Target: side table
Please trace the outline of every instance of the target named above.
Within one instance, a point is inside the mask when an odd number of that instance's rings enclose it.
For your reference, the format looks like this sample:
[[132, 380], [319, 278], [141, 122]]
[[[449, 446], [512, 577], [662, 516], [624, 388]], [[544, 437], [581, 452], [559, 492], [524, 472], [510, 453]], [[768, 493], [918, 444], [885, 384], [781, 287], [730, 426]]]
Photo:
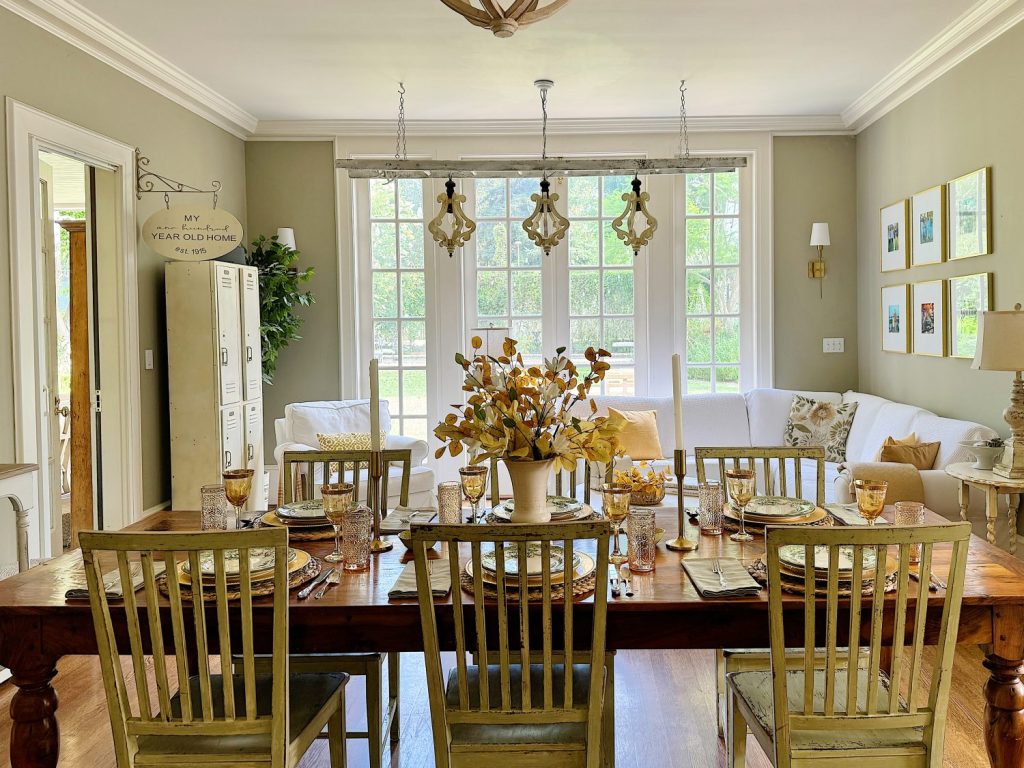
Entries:
[[996, 544], [996, 521], [998, 514], [998, 495], [1008, 495], [1008, 524], [1010, 535], [1009, 551], [1015, 554], [1017, 537], [1017, 517], [1022, 493], [1024, 493], [1024, 480], [1015, 480], [999, 476], [989, 470], [974, 469], [971, 462], [949, 464], [945, 469], [946, 473], [960, 481], [959, 500], [961, 519], [966, 521], [970, 498], [970, 488], [977, 488], [985, 493], [986, 503], [987, 539], [991, 544]]
[[36, 504], [36, 486], [38, 466], [34, 464], [0, 464], [0, 499], [9, 497], [14, 508], [16, 519], [16, 534], [18, 565], [19, 571], [27, 570], [29, 566], [29, 555], [28, 538], [29, 518]]

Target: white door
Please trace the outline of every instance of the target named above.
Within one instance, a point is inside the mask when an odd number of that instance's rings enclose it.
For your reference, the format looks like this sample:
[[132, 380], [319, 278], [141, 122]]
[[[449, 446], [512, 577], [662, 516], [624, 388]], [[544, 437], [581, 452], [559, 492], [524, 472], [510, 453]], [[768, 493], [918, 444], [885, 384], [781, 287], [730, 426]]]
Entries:
[[260, 325], [260, 303], [258, 271], [255, 267], [241, 267], [239, 271], [241, 276], [241, 323], [243, 331], [243, 353], [244, 401], [260, 399], [262, 392], [262, 359]]
[[241, 404], [222, 407], [221, 412], [222, 460], [222, 470], [245, 468], [245, 446], [243, 416]]
[[215, 268], [215, 294], [218, 337], [221, 405], [237, 404], [241, 399], [241, 376], [240, 353], [238, 267], [218, 264]]
[[267, 502], [264, 491], [264, 484], [262, 474], [263, 464], [263, 412], [261, 400], [244, 403], [244, 416], [246, 452], [246, 467], [256, 470], [248, 507], [250, 511], [263, 510], [267, 508]]

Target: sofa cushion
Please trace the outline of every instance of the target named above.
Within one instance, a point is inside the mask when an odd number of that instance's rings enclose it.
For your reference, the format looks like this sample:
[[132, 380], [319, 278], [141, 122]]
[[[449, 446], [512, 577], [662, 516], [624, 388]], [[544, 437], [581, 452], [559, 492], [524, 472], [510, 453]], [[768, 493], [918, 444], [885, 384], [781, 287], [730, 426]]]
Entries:
[[785, 444], [795, 446], [823, 446], [825, 450], [825, 458], [830, 461], [839, 462], [846, 460], [846, 445], [848, 436], [857, 408], [857, 403], [839, 404], [819, 401], [796, 394], [793, 395], [791, 411], [785, 430]]
[[874, 461], [882, 461], [881, 455], [883, 446], [915, 446], [919, 443], [916, 433], [913, 432], [903, 438], [895, 438], [891, 435], [887, 437], [883, 443], [879, 448], [875, 455]]
[[928, 470], [933, 468], [934, 462], [940, 446], [940, 442], [929, 442], [906, 445], [899, 445], [893, 444], [883, 445], [880, 454], [880, 462], [891, 463], [903, 463], [910, 464], [919, 470]]
[[[876, 453], [881, 446], [881, 442], [867, 446], [868, 435], [875, 422], [880, 408], [892, 401], [876, 396], [847, 390], [842, 397], [842, 403], [856, 402], [858, 406], [856, 415], [847, 440], [847, 457], [856, 460], [873, 460]], [[906, 434], [909, 430], [898, 431], [894, 429], [886, 433], [886, 436], [892, 434]]]
[[648, 460], [657, 459], [663, 457], [659, 440], [659, 426], [657, 420], [657, 411], [653, 410], [645, 411], [620, 411], [613, 407], [609, 407], [609, 414], [621, 417], [624, 425], [617, 435], [620, 449], [627, 455], [633, 459], [640, 460]]
[[760, 388], [751, 390], [745, 394], [748, 413], [751, 445], [765, 447], [783, 446], [785, 441], [784, 434], [791, 408], [793, 395], [798, 394], [818, 401], [838, 404], [842, 402], [842, 394], [835, 392], [815, 392]]
[[[285, 416], [290, 425], [290, 441], [313, 447], [318, 445], [317, 433], [345, 433], [368, 432], [370, 425], [370, 400], [350, 400], [348, 401], [319, 401], [289, 404], [285, 410]], [[386, 433], [390, 433], [391, 427], [387, 401], [380, 402], [380, 429]]]

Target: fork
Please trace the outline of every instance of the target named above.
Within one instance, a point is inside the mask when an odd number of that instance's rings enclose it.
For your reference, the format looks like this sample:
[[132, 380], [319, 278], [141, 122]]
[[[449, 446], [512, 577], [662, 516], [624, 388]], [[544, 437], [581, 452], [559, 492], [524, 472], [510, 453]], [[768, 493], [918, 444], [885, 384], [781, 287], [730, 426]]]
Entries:
[[724, 589], [726, 586], [724, 575], [721, 566], [720, 562], [718, 558], [714, 558], [712, 561], [712, 571], [718, 576], [720, 587]]
[[330, 574], [323, 584], [313, 596], [315, 600], [321, 599], [324, 595], [328, 588], [341, 582], [341, 574], [336, 570]]

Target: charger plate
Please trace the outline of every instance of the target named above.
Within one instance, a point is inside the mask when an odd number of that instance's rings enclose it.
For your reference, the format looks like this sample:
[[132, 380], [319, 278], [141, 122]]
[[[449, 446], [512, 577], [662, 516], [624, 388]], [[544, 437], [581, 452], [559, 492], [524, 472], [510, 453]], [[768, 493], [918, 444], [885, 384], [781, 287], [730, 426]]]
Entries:
[[[783, 571], [780, 586], [783, 592], [795, 594], [806, 595], [803, 577], [791, 576]], [[748, 571], [755, 580], [762, 584], [767, 584], [768, 578], [767, 565], [763, 560], [759, 559], [753, 563], [746, 566]], [[893, 560], [891, 564], [887, 559], [884, 592], [891, 592], [896, 590], [898, 575], [898, 568]], [[871, 596], [874, 591], [874, 577], [863, 582], [861, 592], [862, 596]], [[848, 597], [852, 595], [852, 585], [844, 581], [837, 593], [839, 597]], [[827, 586], [815, 580], [815, 596], [822, 597], [827, 596], [828, 591]]]
[[[802, 545], [787, 545], [780, 548], [779, 553], [780, 562], [800, 574], [804, 572], [807, 566], [806, 559], [806, 548]], [[813, 566], [817, 574], [827, 576], [831, 549], [823, 545], [814, 546], [814, 561]], [[854, 565], [853, 559], [854, 553], [854, 546], [839, 546], [838, 551], [838, 573], [843, 574], [852, 574]], [[862, 552], [862, 562], [865, 570], [874, 569], [877, 559], [877, 555], [873, 548], [865, 548]]]
[[268, 511], [262, 515], [260, 519], [267, 524], [276, 527], [286, 527], [291, 529], [304, 528], [318, 528], [331, 527], [330, 523], [325, 517], [321, 518], [310, 518], [306, 519], [290, 518], [282, 518], [274, 511]]
[[325, 515], [322, 499], [315, 499], [294, 502], [282, 505], [276, 509], [276, 514], [281, 521], [298, 522], [307, 522], [314, 521], [323, 524], [329, 524]]
[[[817, 507], [814, 503], [799, 498], [779, 496], [755, 496], [747, 506], [747, 514], [771, 519], [807, 516]], [[730, 500], [729, 505], [734, 512], [738, 513], [738, 507]]]
[[[802, 516], [784, 518], [778, 517], [766, 519], [750, 515], [745, 515], [745, 520], [748, 527], [752, 526], [761, 529], [769, 525], [814, 525], [829, 517], [826, 510], [815, 507], [810, 513]], [[724, 517], [738, 525], [740, 521], [740, 514], [727, 507], [724, 511]]]
[[272, 527], [282, 527], [287, 529], [289, 534], [289, 540], [294, 542], [327, 541], [334, 539], [334, 529], [329, 523], [325, 526], [320, 524], [312, 525], [305, 523], [295, 524], [283, 521], [271, 510], [256, 520], [254, 527], [258, 528], [267, 526]]
[[[560, 496], [547, 496], [547, 509], [551, 514], [551, 522], [560, 522], [585, 519], [591, 515], [593, 511], [589, 506], [573, 498]], [[511, 522], [511, 517], [514, 507], [514, 499], [508, 499], [501, 502], [492, 508], [491, 514], [503, 522]]]
[[[541, 576], [543, 572], [542, 547], [540, 543], [533, 542], [526, 545], [527, 564], [527, 577]], [[514, 544], [505, 544], [504, 548], [504, 567], [506, 575], [519, 577], [520, 566], [518, 556], [518, 547]], [[562, 546], [552, 545], [550, 549], [550, 570], [553, 576], [562, 574], [564, 570], [564, 550]], [[493, 574], [497, 572], [497, 561], [496, 550], [492, 549], [482, 553], [481, 564], [484, 571]], [[580, 553], [574, 551], [574, 564]]]
[[[272, 572], [275, 559], [275, 550], [270, 547], [249, 548], [250, 575]], [[239, 549], [224, 550], [224, 566], [226, 578], [230, 581], [240, 579], [240, 562]], [[200, 552], [199, 559], [200, 573], [205, 577], [213, 577], [215, 573], [215, 563], [213, 550]], [[191, 574], [190, 562], [186, 560], [181, 562], [181, 568], [184, 574]], [[289, 563], [295, 559], [296, 551], [290, 549], [288, 556]]]
[[[288, 574], [292, 574], [307, 566], [312, 556], [303, 550], [289, 548]], [[188, 560], [178, 562], [176, 569], [179, 585], [191, 585], [191, 575]], [[273, 559], [271, 565], [258, 570], [254, 568], [251, 572], [251, 580], [254, 584], [258, 582], [273, 578]], [[215, 578], [211, 566], [211, 572], [202, 569], [202, 583], [204, 588], [214, 589], [215, 585]], [[237, 574], [232, 577], [228, 577], [226, 572], [226, 583], [237, 586], [240, 582], [240, 578]], [[225, 560], [225, 569], [227, 572], [227, 560]]]
[[[591, 555], [581, 552], [574, 552], [575, 567], [573, 576], [574, 580], [586, 577], [591, 574], [596, 567], [596, 563]], [[543, 584], [543, 574], [539, 575], [531, 575], [527, 577], [527, 589], [540, 589]], [[485, 584], [496, 586], [497, 582], [496, 575], [484, 566], [482, 572], [482, 578]], [[505, 580], [506, 586], [518, 589], [520, 582], [518, 575], [506, 574]], [[552, 573], [551, 578], [552, 584], [564, 581], [564, 572]], [[465, 565], [464, 572], [467, 576], [473, 577], [473, 568], [471, 560]]]
[[[597, 581], [596, 565], [590, 555], [580, 552], [582, 562], [573, 581], [572, 598], [588, 595], [594, 591]], [[460, 585], [463, 590], [472, 594], [474, 587], [471, 564], [467, 564], [467, 568], [460, 572]], [[482, 588], [484, 596], [493, 599], [497, 597], [497, 584], [493, 578], [489, 579], [485, 571], [482, 580]], [[520, 590], [517, 581], [506, 579], [505, 588], [506, 599], [511, 602], [519, 602]], [[561, 600], [565, 598], [564, 581], [552, 579], [551, 596], [553, 600]], [[527, 601], [540, 600], [543, 592], [543, 584], [531, 585], [528, 579], [527, 590]]]

